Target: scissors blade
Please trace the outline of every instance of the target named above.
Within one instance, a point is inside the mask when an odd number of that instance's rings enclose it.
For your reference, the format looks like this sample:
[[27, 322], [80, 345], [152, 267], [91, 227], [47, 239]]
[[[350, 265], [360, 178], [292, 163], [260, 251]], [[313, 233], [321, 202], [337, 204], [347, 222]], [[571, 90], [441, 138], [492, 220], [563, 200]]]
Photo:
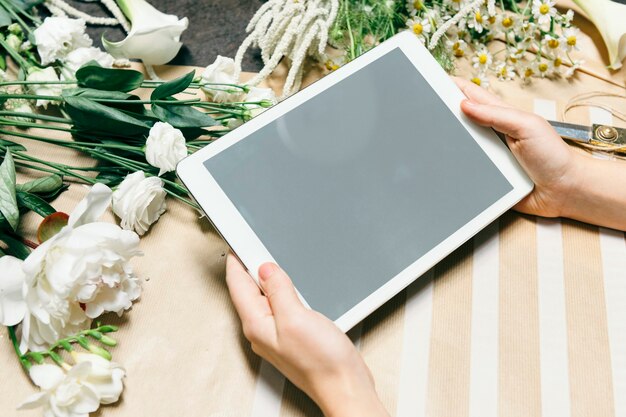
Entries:
[[553, 121], [549, 121], [549, 122], [559, 135], [565, 139], [570, 140], [587, 143], [588, 143], [593, 139], [592, 128], [593, 127], [563, 122]]

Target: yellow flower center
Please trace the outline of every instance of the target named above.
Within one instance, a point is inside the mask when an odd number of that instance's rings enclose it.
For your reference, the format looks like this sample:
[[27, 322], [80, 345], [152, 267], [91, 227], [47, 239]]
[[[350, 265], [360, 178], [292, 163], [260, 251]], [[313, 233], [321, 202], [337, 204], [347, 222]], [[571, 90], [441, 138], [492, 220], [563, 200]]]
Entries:
[[544, 63], [540, 63], [538, 66], [538, 70], [541, 72], [544, 72], [548, 70], [548, 64]]
[[548, 13], [550, 10], [550, 6], [547, 4], [541, 4], [541, 6], [539, 8], [539, 12], [544, 15]]
[[459, 58], [464, 56], [464, 51], [461, 49], [460, 48], [456, 48], [455, 50], [454, 48], [454, 53], [455, 57], [459, 57]]
[[513, 24], [513, 20], [509, 17], [505, 17], [502, 21], [502, 26], [506, 28], [510, 28]]
[[500, 71], [501, 76], [506, 77], [508, 74], [507, 68], [506, 67], [502, 67], [502, 69]]
[[480, 11], [476, 11], [475, 16], [475, 21], [478, 23], [482, 23], [483, 19], [481, 14]]
[[576, 36], [572, 35], [567, 37], [567, 44], [570, 46], [575, 46], [577, 42], [577, 40]]
[[496, 22], [496, 18], [495, 16], [491, 16], [488, 18], [488, 22], [491, 24], [494, 24]]
[[562, 62], [561, 58], [555, 58], [553, 62], [554, 67], [561, 67], [559, 66], [563, 63]]
[[418, 35], [422, 34], [423, 30], [423, 28], [422, 24], [418, 23], [415, 23], [412, 28], [413, 32], [417, 35]]
[[479, 86], [481, 85], [481, 79], [478, 77], [474, 77], [470, 80], [474, 83]]
[[527, 68], [524, 73], [525, 77], [529, 77], [533, 75], [534, 73], [534, 72], [531, 68]]
[[518, 59], [512, 56], [510, 56], [509, 59], [511, 63], [517, 63], [518, 60], [516, 60]]
[[488, 60], [488, 56], [486, 54], [482, 54], [480, 55], [478, 60], [481, 65], [482, 65], [486, 64]]
[[560, 43], [557, 39], [550, 39], [547, 43], [548, 46], [553, 49], [558, 48]]
[[423, 8], [423, 4], [421, 0], [415, 0], [413, 3], [413, 7], [418, 10], [419, 10]]

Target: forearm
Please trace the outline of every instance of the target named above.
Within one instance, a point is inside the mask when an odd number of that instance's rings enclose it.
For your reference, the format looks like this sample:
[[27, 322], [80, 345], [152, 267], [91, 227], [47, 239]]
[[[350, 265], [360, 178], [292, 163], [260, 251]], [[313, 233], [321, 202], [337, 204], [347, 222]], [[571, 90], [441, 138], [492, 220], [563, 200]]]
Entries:
[[579, 155], [580, 160], [578, 165], [579, 169], [577, 175], [576, 187], [570, 191], [562, 215], [565, 217], [605, 227], [626, 231], [626, 162], [603, 160], [588, 157], [584, 155]]

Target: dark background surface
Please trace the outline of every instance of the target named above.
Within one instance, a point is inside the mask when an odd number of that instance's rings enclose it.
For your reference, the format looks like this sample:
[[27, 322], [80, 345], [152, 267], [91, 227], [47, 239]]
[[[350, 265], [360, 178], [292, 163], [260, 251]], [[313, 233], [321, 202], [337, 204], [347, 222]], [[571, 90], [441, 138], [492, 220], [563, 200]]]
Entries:
[[[264, 2], [260, 0], [148, 0], [151, 4], [164, 13], [173, 14], [181, 18], [186, 16], [189, 20], [189, 26], [182, 36], [183, 47], [171, 64], [184, 65], [206, 66], [212, 63], [218, 54], [234, 58], [237, 49], [246, 36], [245, 29], [250, 19], [256, 11]], [[104, 32], [108, 40], [115, 41], [122, 40], [126, 35], [121, 27], [106, 27], [88, 26], [88, 32], [93, 39], [95, 46], [102, 47], [100, 39]], [[68, 0], [69, 4], [82, 11], [94, 16], [109, 16], [108, 11], [98, 2], [90, 2], [74, 0]], [[244, 59], [243, 66], [244, 71], [257, 71], [263, 66], [257, 50], [250, 50]]]

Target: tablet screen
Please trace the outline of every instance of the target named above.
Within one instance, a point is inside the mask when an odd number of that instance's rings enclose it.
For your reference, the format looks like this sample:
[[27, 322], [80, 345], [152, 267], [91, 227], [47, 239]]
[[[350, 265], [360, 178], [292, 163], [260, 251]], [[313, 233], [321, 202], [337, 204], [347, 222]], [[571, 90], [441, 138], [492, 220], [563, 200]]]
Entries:
[[206, 167], [271, 254], [291, 277], [295, 285], [312, 308], [335, 320], [509, 192], [513, 188], [400, 49], [396, 48], [388, 53], [204, 162]]

